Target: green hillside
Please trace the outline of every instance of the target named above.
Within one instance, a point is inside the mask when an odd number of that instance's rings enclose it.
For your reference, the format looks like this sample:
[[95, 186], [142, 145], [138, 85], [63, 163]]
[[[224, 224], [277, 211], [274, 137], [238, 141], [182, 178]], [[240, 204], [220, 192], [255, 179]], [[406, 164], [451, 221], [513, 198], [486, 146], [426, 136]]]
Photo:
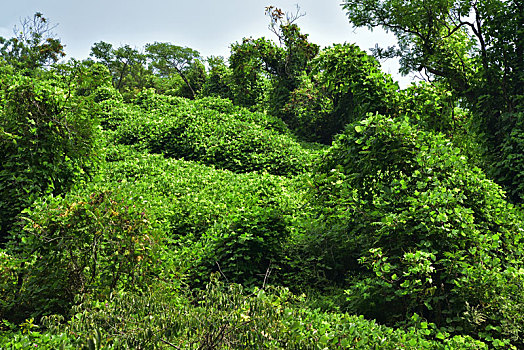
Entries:
[[[524, 274], [523, 156], [522, 32], [505, 31], [501, 13], [512, 21], [522, 20], [522, 7], [515, 1], [424, 3], [428, 11], [421, 11], [417, 1], [346, 1], [342, 4], [354, 26], [380, 26], [393, 32], [400, 42], [396, 51], [376, 49], [376, 57], [400, 56], [403, 72], [423, 71], [430, 79], [403, 89], [381, 69], [377, 59], [351, 43], [320, 48], [276, 7], [265, 9], [280, 44], [264, 38], [246, 38], [231, 45], [230, 59], [202, 58], [196, 50], [167, 43], [147, 44], [143, 51], [100, 42], [91, 47], [91, 59], [59, 61], [64, 49], [57, 37], [44, 40], [36, 28], [22, 36], [0, 41], [0, 349], [520, 349], [524, 347]], [[466, 13], [480, 20], [469, 24]], [[34, 20], [48, 20], [37, 14]]]

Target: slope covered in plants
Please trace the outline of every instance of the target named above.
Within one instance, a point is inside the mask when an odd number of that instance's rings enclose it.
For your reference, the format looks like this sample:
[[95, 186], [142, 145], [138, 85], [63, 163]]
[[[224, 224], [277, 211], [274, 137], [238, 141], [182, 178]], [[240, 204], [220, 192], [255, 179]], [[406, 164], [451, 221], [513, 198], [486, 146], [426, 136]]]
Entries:
[[[393, 1], [344, 1], [353, 24], [393, 28], [401, 47], [375, 51], [376, 57], [401, 56], [403, 71], [422, 70], [433, 78], [403, 89], [381, 69], [377, 59], [348, 43], [321, 48], [303, 34], [293, 18], [273, 6], [265, 9], [279, 44], [265, 38], [246, 38], [232, 45], [229, 61], [214, 57], [204, 60], [196, 50], [159, 42], [145, 46], [145, 51], [98, 41], [92, 48], [90, 60], [58, 62], [64, 51], [56, 37], [44, 42], [0, 39], [0, 344], [8, 349], [26, 348], [151, 349], [241, 349], [246, 348], [299, 349], [516, 349], [524, 347], [524, 256], [519, 128], [522, 105], [522, 79], [516, 54], [523, 44], [499, 25], [500, 0], [479, 8], [479, 3], [424, 3], [431, 10], [420, 14], [422, 28]], [[515, 23], [520, 17], [515, 1], [507, 1], [505, 13]], [[468, 13], [481, 21], [452, 27], [454, 21]], [[481, 29], [470, 36], [464, 26]], [[414, 1], [404, 4], [418, 14]], [[26, 38], [40, 38], [39, 33], [27, 33]]]

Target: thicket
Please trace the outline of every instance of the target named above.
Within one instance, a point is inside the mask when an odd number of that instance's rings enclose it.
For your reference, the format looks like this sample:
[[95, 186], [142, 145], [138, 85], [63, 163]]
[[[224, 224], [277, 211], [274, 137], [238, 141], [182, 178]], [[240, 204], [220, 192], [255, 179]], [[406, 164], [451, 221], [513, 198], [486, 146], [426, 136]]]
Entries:
[[428, 324], [419, 320], [416, 326], [403, 330], [389, 328], [363, 318], [346, 314], [332, 314], [310, 309], [303, 299], [292, 294], [285, 288], [256, 289], [249, 292], [239, 285], [220, 282], [214, 275], [206, 288], [188, 299], [172, 295], [173, 291], [165, 287], [158, 287], [141, 295], [120, 292], [103, 301], [81, 300], [73, 309], [74, 316], [65, 326], [60, 317], [50, 317], [42, 320], [48, 329], [47, 333], [40, 332], [36, 326], [29, 322], [22, 325], [25, 332], [12, 338], [0, 338], [8, 346], [29, 346], [60, 347], [65, 349], [82, 348], [109, 349], [146, 348], [199, 348], [203, 349], [226, 348], [258, 348], [262, 346], [274, 349], [315, 349], [319, 347], [334, 349], [356, 348], [361, 349], [374, 349], [378, 346], [383, 349], [487, 349], [486, 345], [469, 337], [449, 337], [439, 334], [444, 340], [427, 340], [427, 336], [436, 332]]
[[40, 76], [28, 77], [14, 70], [8, 65], [0, 66], [0, 198], [0, 241], [4, 241], [8, 231], [14, 223], [16, 215], [41, 195], [52, 193], [56, 195], [67, 192], [75, 182], [95, 172], [99, 157], [97, 153], [99, 136], [96, 102], [91, 93], [81, 90], [81, 79], [91, 79], [93, 84], [104, 84], [97, 76], [96, 71], [80, 66], [63, 67], [65, 71], [57, 73], [39, 72]]
[[417, 130], [407, 120], [399, 121], [379, 115], [372, 115], [361, 122], [350, 125], [336, 141], [322, 160], [313, 178], [313, 200], [319, 203], [322, 227], [320, 241], [312, 244], [330, 247], [322, 251], [321, 261], [331, 266], [331, 279], [348, 285], [346, 292], [349, 305], [354, 311], [391, 324], [406, 322], [410, 314], [417, 313], [438, 326], [452, 331], [469, 332], [488, 337], [519, 341], [522, 321], [517, 310], [522, 309], [522, 297], [517, 286], [522, 284], [522, 215], [520, 210], [507, 202], [499, 186], [491, 181], [442, 135]]
[[[211, 104], [209, 99], [194, 102], [183, 101], [174, 104], [157, 101], [154, 96], [145, 96], [139, 95], [137, 100], [139, 111], [124, 112], [116, 111], [117, 115], [128, 115], [133, 117], [122, 119], [113, 136], [116, 144], [134, 145], [141, 150], [153, 153], [160, 153], [173, 158], [198, 161], [202, 163], [241, 173], [257, 171], [278, 175], [294, 175], [304, 172], [312, 162], [313, 154], [303, 148], [300, 144], [289, 132], [285, 132], [282, 123], [261, 113], [251, 113], [242, 109], [233, 108], [230, 102], [216, 100]], [[133, 109], [133, 105], [120, 105], [127, 110]]]
[[[520, 130], [522, 83], [518, 56], [521, 40], [511, 31], [501, 30], [501, 15], [487, 16], [494, 7], [510, 17], [512, 29], [520, 17], [517, 2], [509, 1], [503, 12], [497, 0], [479, 8], [477, 3], [447, 9], [427, 1], [442, 21], [426, 21], [426, 27], [412, 27], [412, 16], [400, 16], [395, 2], [367, 0], [348, 7], [349, 16], [356, 25], [393, 25], [401, 47], [374, 52], [379, 58], [401, 54], [404, 72], [418, 69], [435, 79], [403, 89], [381, 70], [377, 60], [352, 44], [318, 47], [295, 24], [301, 13], [287, 14], [272, 6], [265, 8], [278, 43], [265, 38], [247, 38], [232, 45], [230, 59], [210, 57], [207, 71], [197, 50], [159, 42], [146, 45], [145, 51], [101, 42], [93, 45], [90, 59], [56, 64], [64, 47], [48, 33], [41, 14], [35, 15], [25, 41], [0, 39], [0, 238], [4, 240], [0, 253], [0, 342], [4, 348], [188, 348], [207, 349], [261, 348], [453, 349], [522, 348], [524, 317], [523, 215], [520, 202]], [[470, 26], [489, 25], [470, 37], [463, 27], [444, 27], [469, 11], [485, 19]], [[475, 41], [488, 38], [479, 48]]]

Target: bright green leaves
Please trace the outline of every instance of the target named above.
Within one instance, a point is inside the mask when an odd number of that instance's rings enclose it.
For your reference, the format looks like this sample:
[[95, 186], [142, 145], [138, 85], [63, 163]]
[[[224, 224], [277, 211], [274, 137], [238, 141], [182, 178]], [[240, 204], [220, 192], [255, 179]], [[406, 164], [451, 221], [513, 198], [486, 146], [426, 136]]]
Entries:
[[[115, 293], [104, 301], [85, 299], [83, 303], [73, 308], [74, 317], [68, 322], [60, 322], [62, 318], [46, 317], [44, 325], [49, 331], [41, 335], [35, 330], [26, 333], [27, 327], [7, 332], [5, 344], [11, 345], [16, 341], [27, 346], [77, 348], [90, 344], [95, 348], [131, 348], [139, 344], [160, 347], [167, 343], [180, 348], [259, 348], [262, 344], [269, 349], [383, 349], [388, 350], [401, 349], [487, 349], [486, 344], [467, 336], [451, 337], [448, 332], [438, 332], [437, 340], [430, 339], [436, 333], [433, 324], [425, 322], [419, 317], [412, 317], [413, 326], [402, 329], [390, 328], [360, 317], [343, 313], [330, 313], [308, 307], [303, 296], [295, 296], [285, 288], [268, 288], [249, 291], [239, 285], [223, 283], [214, 274], [205, 289], [192, 296], [173, 295], [173, 288], [158, 286], [141, 294], [122, 292]], [[0, 333], [0, 341], [5, 340]]]
[[[483, 288], [513, 290], [521, 279], [507, 280], [505, 271], [521, 268], [516, 258], [520, 256], [522, 229], [519, 212], [505, 201], [501, 190], [476, 168], [472, 167], [461, 153], [445, 137], [418, 130], [406, 120], [400, 121], [378, 115], [369, 115], [365, 121], [348, 126], [327, 153], [313, 178], [315, 202], [324, 206], [320, 211], [328, 222], [323, 239], [341, 247], [336, 260], [347, 263], [331, 265], [341, 273], [347, 273], [353, 283], [348, 290], [350, 303], [359, 311], [373, 317], [398, 317], [417, 311], [433, 322], [438, 322], [442, 315], [463, 312], [465, 303], [474, 304], [493, 320], [500, 320], [496, 307], [481, 307], [482, 303], [494, 302], [491, 294], [479, 292]], [[464, 318], [450, 321], [453, 325], [464, 325]], [[505, 316], [509, 321], [515, 316], [509, 311]], [[495, 280], [491, 279], [492, 274], [498, 276]], [[360, 266], [355, 264], [355, 260], [360, 260]], [[495, 298], [503, 304], [502, 298]]]
[[391, 113], [396, 109], [398, 98], [397, 94], [398, 86], [389, 76], [381, 72], [377, 61], [355, 45], [345, 44], [324, 48], [310, 63], [311, 70], [308, 74], [301, 77], [300, 85], [291, 93], [291, 97], [284, 109], [287, 114], [286, 121], [292, 129], [308, 140], [330, 144], [334, 136], [342, 131], [347, 124], [357, 120], [363, 119], [367, 112]]
[[[402, 73], [424, 71], [452, 92], [453, 98], [461, 100], [461, 105], [469, 107], [472, 113], [469, 134], [478, 146], [471, 153], [477, 155], [483, 154], [482, 164], [487, 173], [508, 192], [513, 202], [521, 202], [523, 190], [522, 142], [519, 138], [522, 123], [524, 67], [523, 53], [524, 45], [522, 30], [524, 12], [518, 0], [505, 1], [501, 0], [486, 1], [454, 0], [407, 1], [387, 0], [346, 0], [343, 5], [351, 22], [356, 26], [381, 27], [396, 34], [399, 48], [377, 49], [375, 53], [380, 57], [399, 57]], [[455, 125], [460, 119], [454, 116], [454, 109], [444, 108], [444, 119], [430, 110], [435, 108], [430, 103], [429, 109], [420, 104], [417, 109], [425, 109], [430, 114], [422, 117], [424, 125], [429, 122], [432, 129], [451, 134], [442, 127], [451, 122]], [[462, 141], [468, 149], [471, 141]], [[410, 94], [416, 88], [410, 88]]]
[[17, 74], [3, 75], [0, 84], [1, 103], [0, 114], [0, 239], [4, 238], [7, 231], [11, 226], [16, 215], [40, 195], [49, 193], [60, 194], [68, 190], [74, 181], [82, 177], [92, 169], [98, 158], [96, 150], [98, 142], [98, 132], [93, 99], [89, 96], [78, 96], [67, 91], [76, 91], [79, 76], [89, 76], [90, 72], [79, 68], [72, 73], [67, 85], [58, 74], [48, 73], [49, 77], [34, 78], [30, 79]]
[[150, 80], [149, 73], [145, 66], [146, 60], [146, 55], [127, 45], [122, 46], [114, 49], [112, 44], [102, 41], [94, 44], [89, 55], [108, 68], [111, 74], [114, 88], [126, 96], [130, 95], [134, 95], [135, 89], [139, 90], [147, 86]]
[[346, 0], [343, 5], [351, 22], [358, 27], [364, 26], [369, 28], [380, 27], [395, 34], [398, 41], [398, 48], [378, 49], [376, 53], [382, 57], [400, 56], [401, 71], [406, 74], [412, 71], [419, 71], [425, 68], [429, 73], [444, 77], [455, 87], [463, 91], [469, 86], [469, 80], [475, 72], [475, 63], [469, 57], [474, 54], [474, 39], [469, 37], [465, 26], [471, 24], [474, 28], [476, 23], [468, 23], [467, 18], [472, 5], [469, 1], [463, 9], [459, 10], [455, 9], [455, 1], [399, 1], [393, 0], [389, 1], [371, 0], [360, 1]]
[[285, 126], [275, 118], [234, 107], [226, 100], [208, 99], [192, 102], [181, 100], [179, 104], [160, 103], [151, 111], [147, 105], [157, 98], [154, 94], [150, 96], [145, 92], [138, 97], [138, 102], [143, 105], [145, 110], [141, 110], [134, 106], [122, 105], [128, 112], [121, 112], [131, 117], [116, 130], [115, 137], [116, 142], [122, 144], [136, 144], [139, 148], [154, 153], [162, 153], [166, 156], [181, 159], [192, 160], [241, 173], [257, 171], [280, 175], [293, 175], [303, 172], [311, 163], [314, 153], [305, 149], [285, 130]]

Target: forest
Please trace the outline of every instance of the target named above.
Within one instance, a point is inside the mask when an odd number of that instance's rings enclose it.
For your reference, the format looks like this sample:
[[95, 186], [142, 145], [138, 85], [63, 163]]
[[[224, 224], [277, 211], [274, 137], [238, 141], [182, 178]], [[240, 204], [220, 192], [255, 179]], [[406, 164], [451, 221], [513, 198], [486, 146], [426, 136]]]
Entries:
[[[100, 41], [93, 44], [87, 60], [67, 58], [61, 39], [52, 33], [53, 21], [38, 12], [22, 21], [18, 36], [0, 39], [0, 349], [524, 349], [524, 4], [519, 0], [342, 0], [341, 9], [354, 27], [383, 28], [397, 36], [396, 47], [376, 48], [371, 55], [351, 42], [319, 47], [299, 28], [301, 14], [267, 6], [268, 38], [243, 38], [231, 45], [230, 57], [202, 57], [196, 49], [156, 41], [139, 48]], [[415, 73], [425, 78], [404, 88], [381, 69], [379, 59], [399, 57], [402, 74]]]

